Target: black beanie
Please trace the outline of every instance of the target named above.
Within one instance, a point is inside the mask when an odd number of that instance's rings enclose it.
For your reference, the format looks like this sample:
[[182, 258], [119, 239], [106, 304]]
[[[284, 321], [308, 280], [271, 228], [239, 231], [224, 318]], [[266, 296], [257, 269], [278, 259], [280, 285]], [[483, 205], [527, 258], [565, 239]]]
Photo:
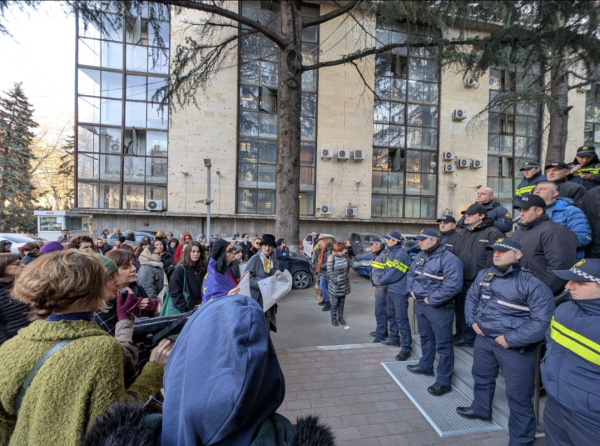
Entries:
[[219, 239], [213, 243], [211, 250], [211, 257], [216, 260], [224, 253], [227, 248], [229, 244], [229, 242], [223, 239]]

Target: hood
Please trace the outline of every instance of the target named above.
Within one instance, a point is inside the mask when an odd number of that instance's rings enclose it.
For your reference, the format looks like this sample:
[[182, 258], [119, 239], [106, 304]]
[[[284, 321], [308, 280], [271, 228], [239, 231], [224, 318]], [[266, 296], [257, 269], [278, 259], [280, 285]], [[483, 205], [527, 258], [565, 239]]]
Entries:
[[[583, 166], [584, 167], [600, 163], [600, 159], [599, 159], [597, 154], [595, 154], [591, 160], [590, 162]], [[579, 161], [578, 163], [576, 156], [573, 161], [573, 164], [578, 165], [579, 165]]]
[[202, 301], [207, 302], [213, 299], [226, 296], [235, 286], [232, 280], [227, 273], [220, 273], [217, 269], [216, 259], [210, 258], [208, 264], [207, 273], [202, 284]]
[[566, 209], [569, 205], [573, 205], [574, 203], [573, 199], [562, 197], [558, 197], [556, 201], [553, 205], [547, 207], [547, 213], [549, 209], [550, 210], [562, 210]]
[[514, 272], [519, 271], [522, 267], [522, 266], [519, 260], [513, 264], [509, 266], [507, 270], [503, 272], [495, 266], [494, 266], [492, 271], [495, 275], [499, 277], [503, 277], [508, 275]]
[[468, 230], [474, 231], [478, 231], [483, 229], [494, 225], [494, 221], [492, 218], [486, 217], [485, 217], [480, 224], [475, 227], [474, 229], [470, 229], [470, 226], [466, 226], [464, 227]]
[[44, 320], [38, 320], [18, 332], [20, 337], [33, 341], [47, 341], [58, 342], [65, 339], [75, 339], [96, 336], [111, 336], [101, 329], [96, 323], [87, 321], [64, 321], [48, 322]]
[[163, 268], [163, 266], [162, 262], [153, 258], [148, 248], [145, 248], [138, 258], [140, 265], [150, 265], [148, 266]]
[[596, 299], [584, 300], [576, 300], [571, 298], [572, 304], [577, 306], [581, 310], [590, 315], [600, 315], [600, 298]]
[[253, 298], [238, 295], [211, 301], [201, 307], [188, 321], [173, 348], [166, 366], [164, 378], [165, 393], [162, 442], [164, 446], [179, 445], [227, 446], [249, 445], [262, 422], [274, 413], [284, 400], [285, 391], [284, 378], [267, 327], [261, 306]]

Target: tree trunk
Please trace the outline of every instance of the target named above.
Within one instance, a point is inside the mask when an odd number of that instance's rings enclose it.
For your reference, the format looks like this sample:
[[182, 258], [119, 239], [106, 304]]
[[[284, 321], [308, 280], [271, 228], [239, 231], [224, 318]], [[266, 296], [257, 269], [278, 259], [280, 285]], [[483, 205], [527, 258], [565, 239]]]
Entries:
[[299, 194], [300, 172], [300, 124], [301, 102], [301, 75], [298, 71], [294, 76], [293, 56], [288, 65], [288, 54], [294, 50], [301, 54], [302, 31], [300, 15], [293, 2], [288, 0], [281, 2], [281, 18], [282, 34], [291, 38], [279, 55], [278, 123], [276, 193], [276, 213], [275, 236], [286, 239], [290, 251], [297, 251], [299, 238]]
[[559, 108], [550, 113], [547, 155], [544, 163], [565, 161], [565, 154], [568, 132], [568, 76], [565, 71], [558, 67], [554, 67], [551, 72], [551, 88], [550, 95], [558, 104]]

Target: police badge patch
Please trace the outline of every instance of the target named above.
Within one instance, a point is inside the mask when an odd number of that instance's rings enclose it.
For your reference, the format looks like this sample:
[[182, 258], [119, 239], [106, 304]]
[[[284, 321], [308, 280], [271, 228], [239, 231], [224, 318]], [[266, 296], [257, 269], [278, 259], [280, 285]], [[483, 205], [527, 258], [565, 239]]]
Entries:
[[579, 267], [585, 263], [585, 259], [583, 259], [581, 260], [574, 265], [574, 267]]
[[512, 216], [510, 212], [508, 212], [505, 214], [505, 218], [510, 219], [512, 218]]

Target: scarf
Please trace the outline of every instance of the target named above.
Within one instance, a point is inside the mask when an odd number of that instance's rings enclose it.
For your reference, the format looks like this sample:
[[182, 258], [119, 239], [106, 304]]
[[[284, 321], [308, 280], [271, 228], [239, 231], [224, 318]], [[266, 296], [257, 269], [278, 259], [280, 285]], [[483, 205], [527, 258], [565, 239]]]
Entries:
[[316, 273], [319, 273], [321, 268], [324, 256], [324, 254], [326, 250], [326, 248], [321, 248], [321, 251], [318, 258], [317, 265]]
[[271, 259], [265, 256], [262, 250], [260, 252], [260, 259], [262, 260], [263, 264], [263, 269], [265, 273], [269, 275], [273, 266], [273, 263]]
[[158, 267], [162, 269], [163, 265], [161, 261], [154, 259], [148, 248], [145, 248], [143, 252], [140, 255], [138, 259], [140, 263], [140, 265], [149, 265], [153, 267]]

